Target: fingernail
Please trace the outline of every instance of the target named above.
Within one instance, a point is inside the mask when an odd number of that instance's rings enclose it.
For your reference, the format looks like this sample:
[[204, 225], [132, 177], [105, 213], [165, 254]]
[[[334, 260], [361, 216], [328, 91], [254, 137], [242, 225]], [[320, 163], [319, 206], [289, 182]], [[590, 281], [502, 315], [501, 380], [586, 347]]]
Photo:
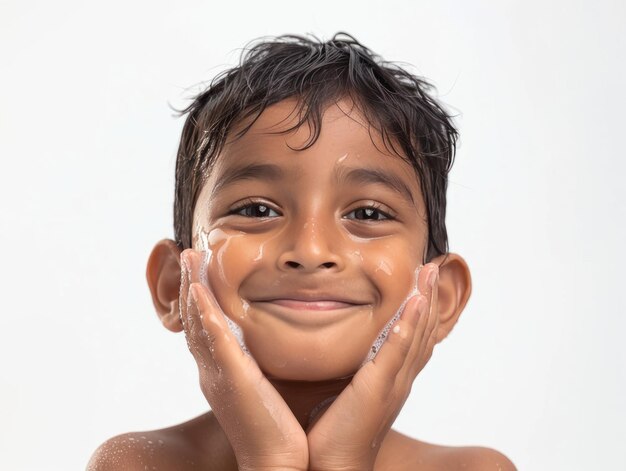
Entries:
[[428, 284], [432, 290], [434, 287], [437, 280], [439, 269], [436, 265], [435, 268], [433, 268], [429, 274], [428, 279]]

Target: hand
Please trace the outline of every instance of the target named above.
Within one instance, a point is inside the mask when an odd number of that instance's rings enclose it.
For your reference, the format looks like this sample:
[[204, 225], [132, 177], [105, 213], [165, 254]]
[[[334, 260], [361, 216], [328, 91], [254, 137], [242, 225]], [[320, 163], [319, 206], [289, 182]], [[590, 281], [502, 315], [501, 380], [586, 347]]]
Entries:
[[187, 248], [181, 255], [181, 268], [180, 314], [189, 348], [198, 365], [201, 389], [233, 448], [240, 470], [308, 470], [308, 451], [306, 434], [281, 396], [261, 371], [252, 357], [243, 352], [235, 337], [228, 327], [222, 311], [212, 293], [200, 283], [200, 267], [203, 254]]
[[[412, 297], [406, 305], [401, 317], [392, 329], [376, 357], [358, 370], [351, 382], [333, 402], [314, 419], [307, 432], [310, 462], [310, 470], [317, 471], [321, 470], [328, 471], [335, 469], [361, 471], [372, 470], [381, 444], [409, 395], [413, 381], [431, 357], [435, 343], [438, 324], [438, 266], [431, 262], [421, 270], [418, 281], [420, 295]], [[433, 287], [428, 286], [427, 280], [431, 273], [436, 276]]]

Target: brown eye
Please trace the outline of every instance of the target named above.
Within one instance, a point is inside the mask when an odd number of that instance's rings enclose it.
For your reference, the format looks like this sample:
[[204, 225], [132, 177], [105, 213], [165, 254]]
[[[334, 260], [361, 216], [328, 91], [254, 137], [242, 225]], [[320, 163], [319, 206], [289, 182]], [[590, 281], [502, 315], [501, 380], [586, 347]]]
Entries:
[[[346, 216], [348, 219], [365, 220], [374, 221], [387, 220], [394, 219], [386, 213], [375, 207], [363, 207], [352, 211]], [[349, 217], [350, 215], [354, 215], [353, 217]]]
[[248, 204], [233, 210], [230, 214], [242, 215], [240, 216], [255, 218], [264, 218], [280, 216], [277, 212], [268, 206], [264, 204], [260, 203], [254, 203], [252, 204]]

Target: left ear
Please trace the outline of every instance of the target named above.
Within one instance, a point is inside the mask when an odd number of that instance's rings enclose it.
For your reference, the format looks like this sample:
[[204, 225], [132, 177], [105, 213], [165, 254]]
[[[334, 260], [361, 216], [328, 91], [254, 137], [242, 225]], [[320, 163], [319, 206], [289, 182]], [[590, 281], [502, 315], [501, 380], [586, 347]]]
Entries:
[[430, 261], [439, 265], [438, 300], [439, 324], [436, 336], [436, 343], [440, 342], [447, 337], [457, 322], [470, 296], [472, 287], [470, 271], [468, 266], [464, 259], [459, 255], [454, 253], [447, 253], [434, 258]]

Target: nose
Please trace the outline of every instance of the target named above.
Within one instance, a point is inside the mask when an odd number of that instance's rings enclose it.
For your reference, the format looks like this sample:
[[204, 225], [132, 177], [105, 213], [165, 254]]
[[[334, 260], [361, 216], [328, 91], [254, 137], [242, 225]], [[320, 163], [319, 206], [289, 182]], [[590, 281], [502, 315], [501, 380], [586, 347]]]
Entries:
[[318, 218], [309, 218], [303, 223], [294, 221], [293, 227], [289, 228], [285, 235], [283, 250], [277, 260], [278, 268], [283, 271], [296, 271], [304, 273], [312, 273], [323, 270], [338, 271], [344, 269], [344, 259], [338, 251], [340, 245], [339, 236], [330, 221], [323, 222]]

